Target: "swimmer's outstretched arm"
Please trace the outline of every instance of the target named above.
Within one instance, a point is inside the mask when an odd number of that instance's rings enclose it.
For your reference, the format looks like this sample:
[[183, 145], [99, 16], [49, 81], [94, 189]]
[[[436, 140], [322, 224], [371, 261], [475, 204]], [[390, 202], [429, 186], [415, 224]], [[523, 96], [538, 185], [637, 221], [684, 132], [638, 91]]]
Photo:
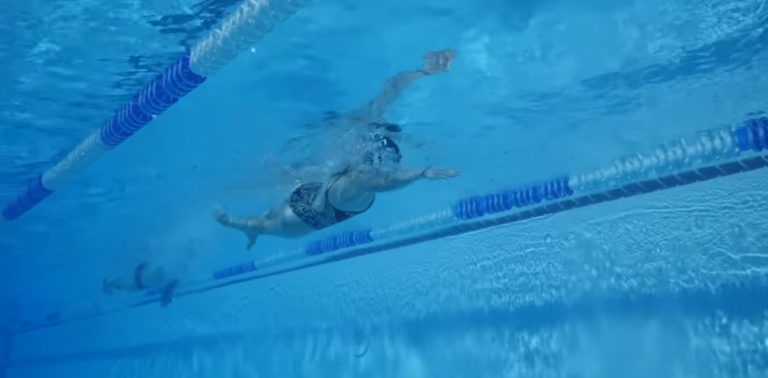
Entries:
[[459, 175], [459, 171], [455, 169], [425, 168], [414, 170], [402, 170], [386, 175], [376, 175], [368, 178], [360, 177], [361, 182], [360, 185], [367, 190], [375, 192], [382, 192], [398, 190], [411, 184], [421, 179], [436, 180], [455, 177]]
[[423, 69], [402, 72], [389, 79], [380, 93], [372, 100], [359, 110], [351, 114], [351, 118], [366, 124], [379, 120], [383, 115], [389, 105], [415, 80], [431, 75], [447, 71], [456, 54], [454, 50], [442, 50], [425, 53], [424, 57], [424, 65]]

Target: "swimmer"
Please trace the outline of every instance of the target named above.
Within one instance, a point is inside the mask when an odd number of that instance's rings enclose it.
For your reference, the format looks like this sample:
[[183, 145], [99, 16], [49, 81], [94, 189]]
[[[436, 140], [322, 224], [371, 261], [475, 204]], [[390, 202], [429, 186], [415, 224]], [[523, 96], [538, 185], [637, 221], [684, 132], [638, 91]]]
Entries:
[[379, 121], [386, 108], [411, 82], [424, 77], [444, 72], [448, 69], [455, 55], [454, 50], [442, 50], [425, 54], [424, 68], [418, 70], [402, 72], [390, 79], [380, 94], [361, 109], [348, 116], [353, 122], [365, 124], [373, 129], [370, 142], [360, 158], [354, 160], [344, 169], [321, 182], [304, 183], [293, 190], [288, 199], [279, 206], [268, 211], [260, 217], [234, 217], [220, 208], [214, 209], [214, 216], [221, 225], [242, 231], [248, 239], [247, 249], [251, 248], [260, 235], [269, 235], [286, 238], [298, 238], [347, 220], [370, 209], [377, 194], [401, 189], [420, 180], [440, 180], [455, 177], [459, 174], [458, 170], [429, 167], [413, 169], [401, 168], [399, 164], [402, 158], [398, 143], [384, 132], [400, 132], [399, 126]]
[[105, 278], [102, 285], [104, 293], [109, 295], [115, 291], [136, 292], [162, 288], [161, 303], [164, 306], [168, 305], [172, 299], [174, 290], [178, 284], [178, 280], [172, 277], [162, 266], [151, 264], [146, 262], [142, 262], [136, 266], [130, 275], [122, 277]]

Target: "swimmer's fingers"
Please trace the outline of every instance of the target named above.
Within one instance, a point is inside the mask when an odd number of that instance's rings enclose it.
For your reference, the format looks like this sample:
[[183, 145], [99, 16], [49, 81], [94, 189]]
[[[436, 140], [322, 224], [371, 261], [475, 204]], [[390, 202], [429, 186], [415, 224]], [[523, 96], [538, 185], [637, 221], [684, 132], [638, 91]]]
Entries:
[[447, 169], [433, 168], [429, 168], [424, 171], [423, 175], [427, 179], [434, 180], [439, 179], [452, 178], [458, 176], [460, 173], [460, 171], [456, 169]]
[[228, 217], [229, 219], [228, 215], [222, 207], [218, 205], [215, 205], [212, 210], [212, 215], [218, 222], [223, 224], [227, 223]]
[[455, 50], [448, 49], [444, 50], [434, 51], [426, 53], [424, 57], [425, 61], [424, 70], [427, 74], [435, 74], [447, 71], [450, 67], [452, 60], [455, 58], [456, 54]]

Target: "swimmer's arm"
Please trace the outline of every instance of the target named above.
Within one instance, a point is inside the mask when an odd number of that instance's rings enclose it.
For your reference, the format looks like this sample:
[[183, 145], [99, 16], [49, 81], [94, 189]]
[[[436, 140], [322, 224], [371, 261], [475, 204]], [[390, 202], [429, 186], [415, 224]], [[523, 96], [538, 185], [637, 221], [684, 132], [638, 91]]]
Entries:
[[368, 190], [378, 192], [394, 191], [405, 187], [421, 179], [437, 180], [454, 177], [458, 175], [460, 171], [453, 169], [448, 169], [432, 168], [428, 168], [409, 170], [403, 170], [397, 171], [391, 174], [383, 175], [375, 175], [365, 180], [361, 185]]
[[423, 70], [414, 70], [400, 73], [389, 79], [383, 88], [377, 96], [356, 112], [352, 113], [351, 118], [364, 123], [372, 122], [381, 118], [390, 104], [396, 100], [409, 85], [416, 80], [428, 76], [428, 73]]
[[424, 55], [424, 65], [422, 69], [408, 71], [402, 72], [390, 78], [378, 95], [359, 110], [349, 116], [354, 120], [363, 123], [368, 123], [378, 121], [383, 115], [389, 105], [400, 96], [405, 89], [413, 82], [424, 77], [445, 72], [449, 67], [456, 54], [454, 50], [447, 50], [433, 51], [429, 52]]

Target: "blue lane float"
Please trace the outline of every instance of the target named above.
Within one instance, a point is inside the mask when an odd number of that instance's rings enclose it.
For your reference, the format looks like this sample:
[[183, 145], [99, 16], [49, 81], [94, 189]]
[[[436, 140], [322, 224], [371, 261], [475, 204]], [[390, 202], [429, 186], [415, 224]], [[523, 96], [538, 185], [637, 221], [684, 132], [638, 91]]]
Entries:
[[529, 186], [513, 190], [479, 196], [473, 196], [459, 200], [452, 208], [453, 213], [456, 218], [460, 220], [467, 220], [481, 217], [485, 215], [508, 211], [515, 208], [520, 208], [537, 204], [543, 201], [549, 201], [558, 199], [575, 194], [568, 184], [568, 178], [564, 177], [548, 181], [538, 185]]
[[104, 122], [100, 129], [91, 134], [62, 159], [37, 177], [33, 183], [3, 207], [0, 220], [14, 221], [33, 208], [83, 170], [110, 150], [124, 142], [186, 95], [203, 83], [208, 77], [236, 58], [239, 53], [251, 47], [271, 31], [277, 23], [287, 19], [308, 3], [308, 0], [259, 0], [244, 2], [216, 28], [201, 40], [187, 53], [164, 70], [136, 93], [129, 103], [118, 109], [113, 116]]
[[251, 272], [257, 269], [255, 261], [247, 261], [247, 262], [224, 268], [216, 271], [212, 275], [212, 279], [217, 280], [227, 278]]
[[768, 118], [762, 117], [761, 118], [753, 119], [745, 122], [744, 126], [737, 128], [735, 132], [737, 141], [740, 151], [745, 152], [750, 150], [758, 152], [768, 147]]
[[29, 184], [26, 190], [23, 192], [16, 198], [5, 206], [2, 212], [2, 216], [7, 220], [12, 220], [16, 219], [32, 208], [50, 195], [54, 191], [45, 188], [42, 182], [42, 173], [29, 183]]
[[[362, 231], [355, 231], [343, 232], [324, 239], [315, 241], [308, 243], [304, 250], [306, 255], [313, 256], [329, 253], [338, 250], [373, 242], [374, 240], [371, 234], [371, 230], [364, 230]], [[214, 271], [211, 275], [212, 280], [219, 280], [226, 279], [255, 271], [257, 268], [256, 262], [251, 260], [246, 262], [227, 267]], [[146, 296], [156, 296], [162, 294], [165, 289], [162, 287], [149, 289], [145, 293]]]
[[185, 55], [140, 90], [129, 103], [119, 109], [113, 117], [106, 121], [100, 130], [100, 137], [103, 143], [110, 146], [116, 146], [122, 143], [184, 96], [196, 88], [205, 81], [206, 77], [193, 73], [189, 65], [189, 55]]
[[319, 255], [363, 244], [369, 243], [374, 241], [370, 230], [364, 230], [362, 231], [349, 231], [340, 233], [321, 240], [310, 242], [305, 248], [306, 254], [312, 256]]
[[[135, 94], [130, 102], [118, 110], [98, 131], [99, 139], [105, 149], [112, 148], [120, 144], [129, 138], [180, 99], [203, 83], [206, 78], [193, 72], [190, 67], [190, 55], [185, 55], [156, 77]], [[2, 212], [2, 217], [9, 221], [15, 220], [30, 210], [54, 192], [54, 188], [46, 186], [46, 180], [55, 181], [57, 175], [82, 168], [92, 160], [77, 154], [69, 154], [70, 160], [73, 155], [82, 163], [68, 161], [64, 164], [57, 164], [50, 170], [40, 174], [35, 179], [22, 194], [5, 206]], [[94, 139], [86, 139], [81, 145], [94, 143]]]

